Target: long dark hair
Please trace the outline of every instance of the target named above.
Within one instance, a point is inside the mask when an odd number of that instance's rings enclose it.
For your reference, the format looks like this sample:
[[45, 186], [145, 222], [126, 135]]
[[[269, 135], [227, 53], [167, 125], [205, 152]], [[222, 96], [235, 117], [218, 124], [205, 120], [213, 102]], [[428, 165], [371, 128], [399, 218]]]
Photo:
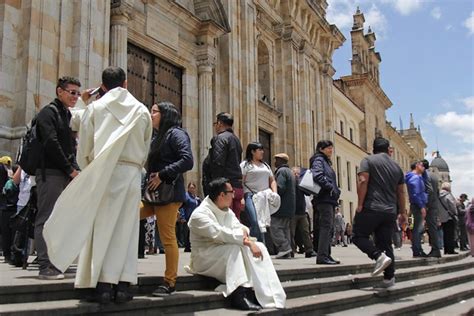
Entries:
[[253, 158], [252, 151], [258, 149], [263, 149], [263, 145], [261, 143], [257, 142], [252, 142], [248, 144], [246, 149], [245, 158], [246, 162], [249, 163], [251, 162]]
[[157, 104], [157, 105], [161, 115], [160, 123], [158, 129], [154, 138], [151, 145], [150, 151], [149, 158], [156, 158], [160, 149], [161, 145], [168, 130], [174, 127], [181, 127], [182, 123], [181, 115], [176, 107], [170, 102], [161, 102]]

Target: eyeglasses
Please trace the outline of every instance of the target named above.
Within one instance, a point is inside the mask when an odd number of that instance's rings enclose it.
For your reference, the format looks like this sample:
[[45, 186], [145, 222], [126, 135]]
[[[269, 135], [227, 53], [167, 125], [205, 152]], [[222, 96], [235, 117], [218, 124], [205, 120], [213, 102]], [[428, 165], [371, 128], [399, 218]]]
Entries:
[[81, 94], [80, 91], [72, 90], [70, 90], [64, 89], [63, 88], [61, 89], [67, 92], [73, 96], [78, 96], [78, 98]]
[[233, 194], [236, 192], [234, 190], [229, 190], [231, 191], [222, 191], [226, 194], [230, 193]]

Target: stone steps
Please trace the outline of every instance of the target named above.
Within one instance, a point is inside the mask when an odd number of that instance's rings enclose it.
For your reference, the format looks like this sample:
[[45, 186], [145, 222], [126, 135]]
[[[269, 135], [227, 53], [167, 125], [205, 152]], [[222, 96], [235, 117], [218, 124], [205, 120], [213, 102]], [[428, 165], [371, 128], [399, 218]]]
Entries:
[[474, 298], [469, 298], [471, 299], [464, 300], [464, 299], [456, 302], [450, 305], [433, 310], [432, 311], [421, 314], [421, 315], [426, 316], [434, 316], [457, 315], [473, 315], [474, 313]]
[[[288, 307], [284, 310], [266, 310], [259, 313], [280, 315], [285, 314], [312, 314], [316, 311], [332, 312], [364, 305], [375, 304], [382, 300], [393, 299], [397, 297], [405, 297], [417, 292], [435, 290], [441, 286], [449, 286], [468, 281], [474, 279], [474, 260], [460, 256], [457, 261], [449, 260], [411, 260], [411, 265], [403, 264], [408, 267], [397, 269], [397, 288], [385, 295], [368, 288], [381, 281], [381, 277], [372, 277], [367, 273], [350, 274], [342, 275], [341, 271], [365, 270], [368, 266], [372, 269], [372, 264], [362, 267], [358, 266], [336, 267], [340, 275], [321, 278], [314, 278], [298, 280], [301, 276], [301, 270], [293, 270], [295, 280], [282, 282], [288, 297]], [[227, 303], [221, 294], [211, 291], [215, 284], [208, 285], [202, 290], [183, 290], [167, 298], [157, 298], [139, 294], [133, 301], [123, 305], [112, 305], [101, 306], [97, 304], [80, 301], [79, 298], [71, 299], [54, 298], [54, 292], [50, 294], [49, 302], [28, 302], [4, 304], [0, 304], [0, 315], [53, 315], [76, 314], [114, 314], [118, 313], [139, 315], [154, 314], [176, 314], [219, 315], [223, 314], [229, 316], [237, 312], [240, 316], [242, 312], [229, 309]], [[196, 278], [195, 287], [206, 280]], [[290, 279], [290, 271], [285, 270], [286, 279]], [[335, 273], [330, 269], [326, 269], [329, 275]], [[437, 261], [445, 262], [440, 264], [431, 265]], [[398, 290], [400, 284], [402, 290]]]

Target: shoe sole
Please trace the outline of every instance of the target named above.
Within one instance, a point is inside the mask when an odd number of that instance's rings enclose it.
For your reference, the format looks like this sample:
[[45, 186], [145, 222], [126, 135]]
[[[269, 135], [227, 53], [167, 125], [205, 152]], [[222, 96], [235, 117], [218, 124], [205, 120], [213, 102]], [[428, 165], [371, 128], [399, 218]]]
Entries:
[[167, 297], [175, 294], [175, 292], [171, 292], [173, 293], [161, 293], [155, 294], [157, 293], [152, 293], [152, 296], [157, 297]]
[[65, 278], [64, 275], [56, 276], [43, 276], [39, 275], [38, 278], [42, 280], [61, 280]]
[[392, 260], [391, 258], [387, 258], [389, 259], [385, 261], [384, 262], [381, 267], [380, 267], [376, 270], [374, 270], [371, 274], [372, 276], [376, 276], [383, 272], [392, 262]]

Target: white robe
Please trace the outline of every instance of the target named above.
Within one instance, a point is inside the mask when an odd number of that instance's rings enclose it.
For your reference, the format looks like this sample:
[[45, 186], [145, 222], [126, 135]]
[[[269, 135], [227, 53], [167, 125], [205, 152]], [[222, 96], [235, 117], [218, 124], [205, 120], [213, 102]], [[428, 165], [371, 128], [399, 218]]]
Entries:
[[192, 245], [190, 265], [184, 268], [190, 273], [203, 275], [215, 278], [226, 285], [220, 286], [215, 291], [222, 291], [225, 296], [229, 296], [238, 286], [253, 287], [258, 301], [263, 308], [284, 308], [286, 296], [275, 270], [268, 252], [263, 243], [257, 243], [263, 254], [263, 260], [254, 258], [249, 248], [243, 244], [244, 231], [249, 232], [248, 228], [241, 224], [230, 209], [224, 210], [219, 209], [210, 198], [206, 197], [200, 205], [192, 214], [188, 223], [190, 231], [190, 240]]
[[82, 171], [68, 186], [58, 199], [51, 215], [45, 225], [43, 233], [48, 249], [49, 260], [63, 272], [80, 253], [75, 285], [77, 288], [95, 287], [98, 281], [115, 284], [120, 281], [137, 283], [137, 261], [138, 233], [141, 173], [141, 169], [146, 160], [152, 133], [151, 117], [146, 107], [132, 96], [128, 91], [122, 88], [116, 88], [111, 90], [100, 99], [90, 104], [83, 114], [79, 131], [79, 145], [77, 159]]

